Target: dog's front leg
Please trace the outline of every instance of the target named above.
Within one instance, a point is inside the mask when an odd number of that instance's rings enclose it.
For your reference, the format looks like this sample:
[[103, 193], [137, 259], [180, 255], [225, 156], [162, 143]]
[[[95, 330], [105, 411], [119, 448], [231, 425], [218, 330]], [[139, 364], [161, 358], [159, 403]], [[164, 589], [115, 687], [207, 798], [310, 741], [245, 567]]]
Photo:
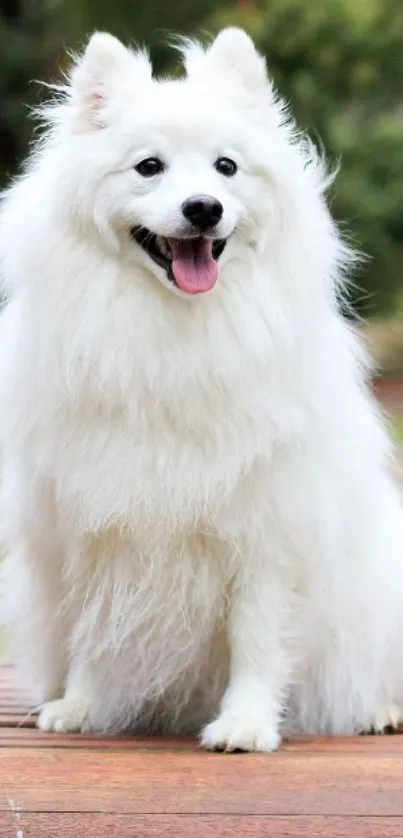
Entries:
[[230, 680], [223, 697], [218, 718], [206, 726], [201, 735], [201, 745], [207, 749], [231, 751], [237, 750], [254, 751], [272, 751], [278, 747], [280, 740], [279, 729], [283, 695], [287, 680], [288, 670], [287, 658], [282, 645], [282, 632], [286, 601], [285, 591], [278, 572], [274, 569], [263, 568], [265, 572], [255, 574], [252, 569], [240, 580], [231, 602], [228, 624], [230, 655]]
[[93, 729], [91, 717], [91, 712], [95, 694], [95, 689], [94, 666], [91, 662], [74, 660], [68, 675], [64, 697], [47, 703], [42, 707], [37, 723], [39, 728], [46, 731], [65, 732], [85, 732]]

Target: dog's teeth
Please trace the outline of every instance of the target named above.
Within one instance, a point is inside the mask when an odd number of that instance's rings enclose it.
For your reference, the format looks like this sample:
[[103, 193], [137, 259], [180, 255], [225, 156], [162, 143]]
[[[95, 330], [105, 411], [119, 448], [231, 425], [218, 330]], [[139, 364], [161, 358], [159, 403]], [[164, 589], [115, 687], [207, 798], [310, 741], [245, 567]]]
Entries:
[[168, 247], [165, 239], [159, 236], [157, 238], [157, 244], [161, 252], [165, 257], [169, 257], [170, 255], [170, 251]]

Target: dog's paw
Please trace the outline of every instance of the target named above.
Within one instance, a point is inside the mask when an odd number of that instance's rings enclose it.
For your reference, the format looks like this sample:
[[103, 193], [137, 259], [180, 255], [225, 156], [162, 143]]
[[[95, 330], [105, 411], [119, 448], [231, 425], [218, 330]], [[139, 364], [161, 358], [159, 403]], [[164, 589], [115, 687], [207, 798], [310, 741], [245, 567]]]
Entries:
[[280, 736], [275, 726], [260, 720], [247, 719], [243, 716], [227, 712], [219, 716], [217, 720], [207, 725], [202, 732], [200, 740], [202, 747], [208, 750], [231, 752], [238, 751], [270, 752], [276, 750], [280, 743]]
[[65, 698], [56, 701], [52, 701], [44, 705], [39, 715], [37, 722], [37, 726], [44, 731], [52, 731], [60, 733], [77, 732], [87, 729], [88, 717], [88, 704], [83, 700], [76, 698]]
[[403, 720], [403, 715], [402, 708], [393, 702], [385, 708], [383, 708], [375, 714], [374, 720], [370, 730], [374, 734], [381, 734], [390, 733], [396, 731], [399, 725]]

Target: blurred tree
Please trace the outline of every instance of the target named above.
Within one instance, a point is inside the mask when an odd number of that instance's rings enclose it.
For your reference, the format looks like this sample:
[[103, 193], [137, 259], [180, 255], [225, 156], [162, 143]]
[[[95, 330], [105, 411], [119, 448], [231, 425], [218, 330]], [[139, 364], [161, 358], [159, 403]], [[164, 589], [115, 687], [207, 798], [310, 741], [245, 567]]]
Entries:
[[32, 124], [28, 119], [28, 106], [37, 104], [39, 100], [39, 88], [30, 82], [34, 79], [45, 79], [56, 73], [60, 47], [60, 22], [62, 18], [62, 5], [60, 0], [0, 0], [0, 118], [1, 122], [0, 145], [0, 183], [4, 183], [15, 170], [18, 163], [25, 155], [32, 130]]
[[133, 41], [140, 45], [146, 44], [152, 55], [154, 65], [158, 71], [163, 70], [172, 60], [172, 52], [169, 47], [169, 36], [173, 34], [190, 34], [200, 29], [219, 5], [222, 9], [230, 5], [231, 0], [185, 0], [181, 3], [176, 0], [149, 0], [141, 5], [130, 0], [121, 0], [113, 5], [109, 0], [70, 0], [70, 8], [79, 34], [91, 32], [94, 28], [111, 32], [127, 43]]
[[357, 281], [363, 288], [351, 287], [352, 302], [365, 314], [392, 308], [403, 292], [403, 190], [401, 174], [403, 170], [403, 5], [401, 0], [287, 0], [237, 0], [230, 10], [219, 10], [214, 17], [214, 28], [236, 23], [248, 29], [267, 58], [270, 72], [281, 94], [290, 103], [298, 125], [322, 143], [331, 162], [341, 161], [341, 170], [332, 191], [332, 209], [357, 246], [371, 258]]

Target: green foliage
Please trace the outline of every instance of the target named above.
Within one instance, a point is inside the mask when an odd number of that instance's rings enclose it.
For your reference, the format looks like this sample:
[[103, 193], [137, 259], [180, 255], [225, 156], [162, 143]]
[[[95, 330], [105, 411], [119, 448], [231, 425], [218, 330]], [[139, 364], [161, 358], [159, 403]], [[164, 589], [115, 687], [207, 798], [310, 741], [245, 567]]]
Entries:
[[40, 95], [37, 86], [28, 84], [32, 78], [50, 79], [57, 77], [57, 68], [65, 47], [79, 48], [93, 28], [108, 29], [123, 39], [149, 45], [157, 71], [164, 70], [173, 58], [166, 45], [170, 32], [198, 33], [228, 24], [241, 24], [250, 32], [267, 58], [270, 72], [281, 94], [290, 102], [298, 124], [325, 147], [330, 164], [341, 163], [341, 171], [331, 194], [333, 212], [354, 241], [370, 258], [357, 280], [361, 288], [352, 287], [353, 302], [363, 313], [370, 314], [401, 305], [403, 285], [403, 191], [401, 174], [403, 170], [403, 6], [400, 0], [213, 0], [149, 0], [140, 4], [134, 0], [19, 0], [0, 0], [0, 98], [2, 129], [0, 144], [0, 179], [4, 184], [25, 154], [32, 125], [27, 118], [26, 104], [36, 104]]
[[[130, 0], [119, 0], [113, 4], [108, 0], [70, 0], [70, 9], [75, 9], [76, 30], [81, 37], [83, 33], [87, 34], [95, 28], [108, 31], [120, 38], [126, 43], [134, 42], [140, 45], [146, 45], [152, 54], [153, 63], [157, 71], [165, 69], [172, 59], [172, 52], [169, 47], [169, 39], [172, 35], [191, 33], [199, 29], [212, 13], [217, 5], [216, 0], [147, 0], [141, 4]], [[220, 2], [223, 9], [229, 2]]]
[[20, 161], [26, 154], [27, 148], [33, 125], [29, 118], [29, 106], [36, 106], [40, 98], [39, 87], [31, 82], [36, 79], [45, 80], [55, 72], [60, 48], [60, 3], [56, 0], [49, 0], [45, 3], [40, 0], [0, 0], [0, 101], [1, 123], [0, 148], [0, 183], [4, 184], [17, 168]]
[[396, 417], [394, 425], [395, 431], [395, 437], [397, 442], [401, 445], [403, 445], [403, 417], [399, 416], [400, 417]]
[[364, 314], [389, 310], [397, 305], [403, 289], [403, 98], [403, 5], [399, 0], [267, 0], [256, 2], [235, 3], [232, 10], [216, 13], [215, 28], [235, 22], [249, 29], [268, 61], [269, 70], [279, 91], [290, 103], [298, 125], [324, 146], [331, 164], [340, 162], [341, 169], [332, 193], [332, 211], [352, 237], [353, 243], [369, 256], [364, 272], [356, 279], [361, 288], [351, 287], [352, 300]]

